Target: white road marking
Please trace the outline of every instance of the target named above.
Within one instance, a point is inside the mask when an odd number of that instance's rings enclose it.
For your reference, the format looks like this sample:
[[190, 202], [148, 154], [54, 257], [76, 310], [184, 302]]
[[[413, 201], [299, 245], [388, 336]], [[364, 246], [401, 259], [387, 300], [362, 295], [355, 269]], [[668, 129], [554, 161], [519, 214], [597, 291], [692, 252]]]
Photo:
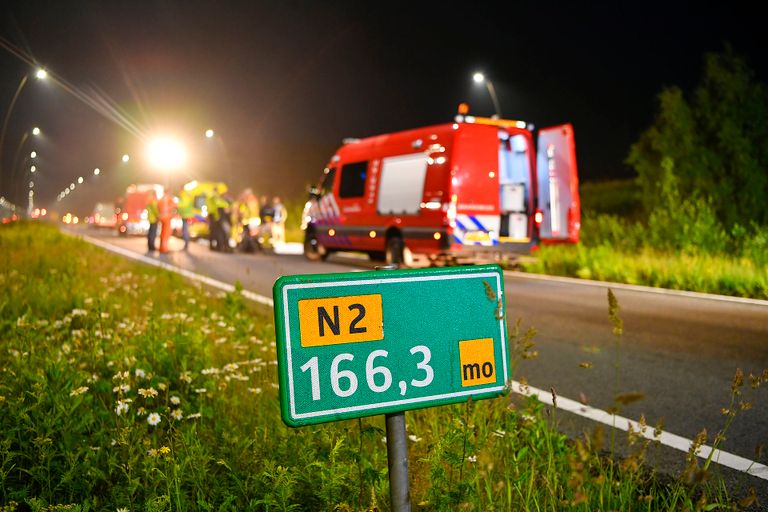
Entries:
[[696, 292], [627, 284], [567, 277], [555, 276], [514, 271], [504, 271], [505, 277], [516, 277], [535, 280], [557, 282], [595, 287], [618, 289], [663, 295], [684, 297], [708, 300], [764, 306], [768, 306], [768, 300], [729, 296]]
[[[236, 291], [234, 286], [188, 270], [180, 268], [171, 264], [109, 243], [86, 235], [79, 235], [86, 241], [107, 250], [150, 265], [156, 266], [210, 286], [230, 293]], [[243, 296], [248, 299], [268, 306], [273, 307], [273, 299], [248, 290], [242, 290]]]
[[[640, 430], [641, 426], [637, 421], [618, 415], [613, 415], [603, 410], [584, 405], [572, 399], [557, 395], [557, 408], [627, 432], [629, 427], [651, 441], [658, 440], [661, 444], [687, 453], [692, 444], [692, 440], [662, 430], [658, 438], [654, 437], [654, 426], [647, 426], [644, 432]], [[748, 474], [768, 481], [768, 466], [734, 454], [720, 450], [715, 450], [712, 459], [716, 463]], [[512, 391], [525, 396], [533, 396], [541, 402], [548, 405], [553, 406], [553, 398], [551, 392], [542, 390], [528, 385], [522, 385], [516, 381], [512, 381]], [[708, 445], [702, 445], [695, 454], [702, 459], [708, 458], [713, 448]]]
[[[581, 404], [577, 401], [557, 395], [557, 408], [627, 432], [630, 427], [651, 441], [658, 440], [661, 444], [687, 453], [693, 440], [662, 430], [658, 438], [654, 437], [654, 428], [649, 425], [643, 433], [638, 422], [622, 416], [610, 414], [606, 411]], [[85, 235], [80, 235], [85, 241], [129, 258], [162, 268], [227, 292], [235, 292], [234, 286], [175, 266]], [[715, 450], [712, 459], [716, 463], [748, 474], [768, 481], [768, 466], [734, 454], [720, 450]], [[561, 278], [505, 271], [504, 274], [525, 277], [545, 278], [549, 280], [616, 288], [624, 287], [629, 289], [654, 293], [661, 289], [568, 278]], [[545, 404], [553, 406], [552, 393], [527, 385], [522, 385], [516, 381], [512, 381], [512, 391], [525, 396], [532, 396]], [[753, 304], [768, 305], [768, 301], [762, 301], [704, 294], [666, 290], [672, 294], [704, 298], [727, 299], [736, 302], [744, 302]], [[273, 307], [273, 300], [265, 296], [246, 290], [242, 290], [243, 296], [249, 300]], [[713, 449], [710, 445], [702, 445], [695, 454], [702, 459], [708, 458]]]

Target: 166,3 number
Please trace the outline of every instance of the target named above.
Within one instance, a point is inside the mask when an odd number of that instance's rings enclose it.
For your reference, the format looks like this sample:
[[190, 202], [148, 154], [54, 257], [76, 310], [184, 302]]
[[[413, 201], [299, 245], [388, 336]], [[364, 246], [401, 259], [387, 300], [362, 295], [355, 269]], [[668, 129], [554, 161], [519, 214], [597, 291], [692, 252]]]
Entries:
[[[330, 367], [330, 384], [335, 395], [339, 397], [348, 397], [354, 394], [358, 388], [358, 377], [352, 370], [339, 368], [343, 362], [354, 360], [354, 355], [347, 353], [341, 353], [334, 358]], [[368, 388], [373, 392], [382, 393], [388, 390], [393, 382], [392, 373], [388, 367], [376, 364], [376, 358], [385, 358], [389, 355], [388, 351], [379, 349], [372, 352], [367, 357], [365, 367], [365, 378]], [[434, 380], [434, 370], [429, 364], [431, 357], [431, 351], [424, 344], [410, 348], [411, 355], [421, 354], [422, 360], [416, 362], [416, 368], [424, 373], [423, 379], [411, 379], [410, 385], [416, 387], [426, 387]], [[319, 360], [316, 356], [311, 358], [300, 368], [303, 373], [309, 371], [313, 401], [321, 399]], [[407, 387], [406, 381], [399, 381], [400, 394], [405, 395]]]

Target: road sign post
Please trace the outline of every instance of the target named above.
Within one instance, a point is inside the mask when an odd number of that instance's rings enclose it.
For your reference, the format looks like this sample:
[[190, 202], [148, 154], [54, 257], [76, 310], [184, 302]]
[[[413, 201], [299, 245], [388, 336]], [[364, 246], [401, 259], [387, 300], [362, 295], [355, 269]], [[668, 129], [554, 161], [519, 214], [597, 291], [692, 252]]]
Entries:
[[[404, 432], [404, 411], [431, 406], [495, 397], [504, 392], [510, 377], [509, 353], [507, 345], [502, 270], [497, 265], [292, 276], [281, 277], [274, 285], [275, 321], [282, 419], [291, 427], [383, 414], [387, 414], [389, 464], [405, 463], [404, 491], [397, 500], [408, 500], [407, 477], [407, 450]], [[402, 435], [389, 440], [390, 424], [393, 432], [402, 430]]]

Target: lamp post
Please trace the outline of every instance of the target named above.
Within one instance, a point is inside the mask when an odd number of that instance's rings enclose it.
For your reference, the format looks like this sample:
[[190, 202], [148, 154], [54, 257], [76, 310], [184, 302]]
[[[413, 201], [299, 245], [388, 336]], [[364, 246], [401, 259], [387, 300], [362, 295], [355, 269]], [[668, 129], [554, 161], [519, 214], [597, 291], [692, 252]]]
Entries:
[[477, 84], [485, 83], [491, 97], [495, 110], [497, 118], [501, 118], [501, 111], [499, 102], [496, 94], [495, 89], [492, 83], [483, 73], [479, 72], [475, 72], [473, 75], [473, 81]]
[[[25, 74], [19, 83], [12, 99], [10, 103], [3, 122], [2, 131], [0, 131], [0, 171], [4, 167], [2, 156], [4, 141], [7, 129], [8, 123], [17, 100], [28, 80], [29, 75]], [[45, 80], [47, 77], [47, 73], [43, 68], [38, 68], [35, 73], [35, 77], [39, 80]], [[5, 174], [0, 172], [0, 176]]]
[[[224, 164], [228, 174], [231, 175], [231, 164], [228, 152], [223, 139], [220, 134], [217, 134], [214, 130], [209, 128], [205, 132], [205, 138], [210, 140], [215, 139], [220, 148], [222, 155], [224, 159]], [[214, 173], [215, 175], [219, 173]]]

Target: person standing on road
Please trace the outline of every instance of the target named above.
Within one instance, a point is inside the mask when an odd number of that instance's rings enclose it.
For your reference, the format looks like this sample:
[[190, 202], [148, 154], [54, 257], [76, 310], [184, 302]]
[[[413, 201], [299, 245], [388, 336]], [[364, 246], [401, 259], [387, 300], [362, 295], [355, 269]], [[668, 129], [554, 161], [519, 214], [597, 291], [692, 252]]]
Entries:
[[273, 244], [278, 243], [285, 243], [285, 225], [287, 217], [287, 210], [281, 201], [280, 197], [275, 196], [273, 200], [273, 207], [274, 213], [272, 231], [272, 238]]
[[184, 242], [184, 250], [187, 251], [188, 249], [190, 239], [189, 226], [190, 221], [193, 216], [193, 199], [190, 193], [182, 189], [179, 196], [178, 212], [182, 220], [182, 238]]
[[148, 240], [148, 252], [154, 252], [156, 249], [155, 245], [157, 234], [158, 223], [159, 215], [157, 198], [154, 192], [152, 192], [146, 208], [149, 225], [147, 236]]
[[167, 190], [157, 203], [158, 208], [159, 218], [161, 226], [160, 239], [161, 238], [159, 252], [164, 253], [168, 252], [168, 243], [171, 233], [171, 220], [174, 214], [175, 206], [173, 197]]

